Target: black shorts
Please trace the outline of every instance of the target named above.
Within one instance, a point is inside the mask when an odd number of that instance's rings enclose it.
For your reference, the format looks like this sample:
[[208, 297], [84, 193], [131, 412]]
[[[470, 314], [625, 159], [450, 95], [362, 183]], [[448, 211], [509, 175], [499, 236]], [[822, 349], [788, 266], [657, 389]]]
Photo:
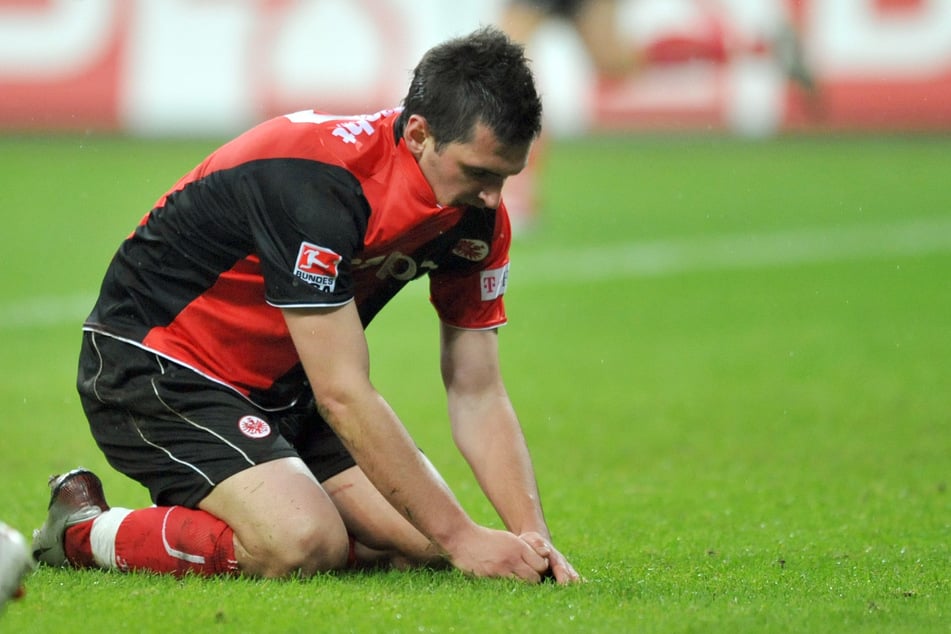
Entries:
[[574, 17], [579, 11], [585, 0], [511, 0], [513, 4], [524, 5], [552, 15], [570, 19]]
[[221, 481], [249, 467], [280, 458], [299, 456], [321, 482], [356, 463], [327, 423], [318, 415], [312, 396], [292, 408], [276, 412], [262, 410], [236, 392], [189, 369], [143, 349], [100, 333], [84, 332], [80, 356], [78, 390], [93, 436], [112, 467], [146, 486], [155, 505], [181, 505], [194, 508]]

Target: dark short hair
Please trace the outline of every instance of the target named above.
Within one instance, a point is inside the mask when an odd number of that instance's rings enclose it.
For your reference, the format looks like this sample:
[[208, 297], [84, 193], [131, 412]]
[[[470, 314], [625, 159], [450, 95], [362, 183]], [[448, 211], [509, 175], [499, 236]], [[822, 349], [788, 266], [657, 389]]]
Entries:
[[542, 105], [523, 47], [509, 39], [507, 35], [496, 27], [484, 27], [468, 35], [449, 40], [432, 48], [426, 52], [414, 70], [397, 129], [401, 133], [410, 115], [417, 114], [426, 119], [435, 140], [437, 150], [452, 142], [466, 142], [471, 140], [476, 123], [481, 122], [489, 128], [503, 145], [529, 144], [541, 131]]

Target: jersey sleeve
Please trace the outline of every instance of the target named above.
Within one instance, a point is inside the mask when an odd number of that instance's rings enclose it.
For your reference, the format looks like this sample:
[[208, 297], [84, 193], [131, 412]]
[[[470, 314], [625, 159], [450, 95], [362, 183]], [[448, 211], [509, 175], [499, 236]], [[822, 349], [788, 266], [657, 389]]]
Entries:
[[[510, 262], [509, 258], [510, 232], [508, 217], [503, 208], [496, 216], [495, 228], [491, 235], [491, 246], [476, 240], [460, 240], [452, 246], [453, 255], [472, 261], [469, 266], [458, 269], [438, 270], [430, 274], [430, 300], [443, 322], [454, 327], [468, 329], [488, 329], [503, 325], [507, 322], [503, 296], [507, 288]], [[487, 247], [485, 257], [480, 257], [483, 253], [482, 247]]]
[[253, 167], [249, 222], [265, 283], [265, 293], [268, 303], [280, 307], [330, 306], [343, 304], [353, 299], [355, 291], [351, 264], [353, 256], [362, 246], [369, 210], [358, 181], [345, 169], [313, 161], [295, 160], [264, 161]]

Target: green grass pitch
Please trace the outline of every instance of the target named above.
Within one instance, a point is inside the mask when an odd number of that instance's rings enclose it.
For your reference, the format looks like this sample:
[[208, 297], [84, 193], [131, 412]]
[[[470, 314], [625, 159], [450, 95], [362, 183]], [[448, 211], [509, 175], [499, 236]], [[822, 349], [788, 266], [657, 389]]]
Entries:
[[[789, 138], [751, 143], [717, 137], [629, 138], [554, 141], [543, 165], [541, 222], [516, 241], [507, 301], [511, 323], [502, 330], [503, 368], [530, 443], [554, 537], [588, 582], [567, 588], [468, 578], [453, 571], [322, 575], [309, 580], [186, 579], [41, 568], [28, 578], [25, 599], [8, 605], [0, 619], [2, 632], [438, 632], [946, 632], [951, 622], [951, 193], [951, 138]], [[3, 278], [0, 285], [1, 518], [27, 534], [45, 518], [47, 475], [82, 464], [101, 473], [112, 505], [135, 507], [149, 504], [145, 491], [108, 467], [88, 435], [73, 385], [80, 326], [113, 250], [160, 194], [216, 144], [212, 141], [140, 141], [91, 137], [0, 137]], [[499, 526], [451, 443], [437, 367], [437, 325], [423, 288], [411, 287], [369, 327], [374, 379], [475, 519]]]

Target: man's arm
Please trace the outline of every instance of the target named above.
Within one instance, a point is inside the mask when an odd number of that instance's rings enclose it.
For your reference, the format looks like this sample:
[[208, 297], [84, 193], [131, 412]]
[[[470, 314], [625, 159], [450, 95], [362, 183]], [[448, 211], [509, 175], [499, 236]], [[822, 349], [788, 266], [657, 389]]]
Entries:
[[537, 552], [550, 559], [552, 572], [560, 583], [576, 581], [579, 577], [568, 562], [551, 544], [551, 537], [544, 515], [530, 455], [518, 420], [504, 386], [499, 366], [497, 334], [495, 330], [462, 330], [443, 324], [441, 332], [441, 370], [446, 389], [454, 440], [470, 466], [481, 487], [509, 530], [521, 536], [534, 546]]
[[545, 568], [544, 557], [510, 534], [478, 526], [468, 517], [446, 485], [421, 454], [398, 417], [370, 383], [368, 348], [354, 302], [339, 307], [324, 309], [284, 309], [285, 320], [310, 382], [321, 414], [335, 431], [369, 479], [396, 509], [445, 552], [454, 565], [477, 576], [514, 576], [536, 582]]

